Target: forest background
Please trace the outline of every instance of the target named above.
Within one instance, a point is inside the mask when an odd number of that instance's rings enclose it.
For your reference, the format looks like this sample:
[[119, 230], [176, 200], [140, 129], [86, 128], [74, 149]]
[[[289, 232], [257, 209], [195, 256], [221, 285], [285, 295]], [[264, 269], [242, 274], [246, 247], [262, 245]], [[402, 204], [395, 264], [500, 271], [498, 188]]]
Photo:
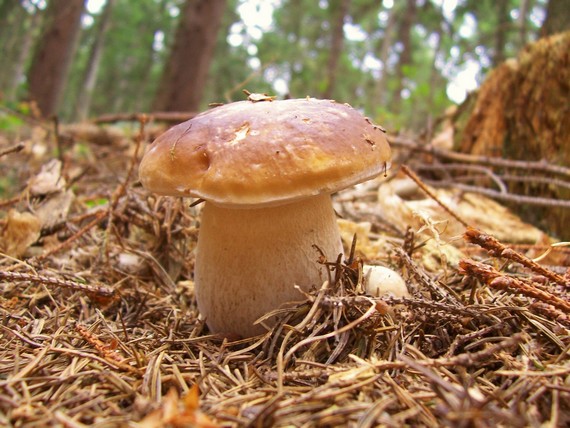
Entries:
[[[226, 102], [243, 99], [242, 88], [287, 97], [311, 96], [335, 99], [352, 104], [389, 129], [422, 131], [450, 105], [464, 100], [468, 92], [476, 89], [488, 72], [506, 59], [515, 56], [526, 44], [546, 35], [568, 28], [570, 13], [563, 0], [160, 0], [1, 0], [0, 5], [0, 49], [3, 65], [0, 69], [0, 102], [6, 107], [25, 113], [36, 108], [26, 101], [37, 101], [36, 113], [49, 118], [57, 114], [60, 121], [77, 121], [109, 113], [156, 111], [201, 111], [211, 102]], [[4, 128], [12, 123], [3, 115], [0, 119]]]

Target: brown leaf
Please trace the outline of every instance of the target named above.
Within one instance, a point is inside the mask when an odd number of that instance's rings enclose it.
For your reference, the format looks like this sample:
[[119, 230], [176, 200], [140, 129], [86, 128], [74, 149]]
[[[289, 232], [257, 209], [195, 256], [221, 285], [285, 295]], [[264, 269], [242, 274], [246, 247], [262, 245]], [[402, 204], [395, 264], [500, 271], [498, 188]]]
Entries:
[[2, 251], [10, 256], [18, 258], [24, 254], [30, 245], [37, 241], [40, 235], [41, 226], [41, 222], [38, 217], [30, 213], [21, 213], [15, 210], [10, 210], [6, 219], [6, 224], [0, 235], [2, 237], [1, 241]]
[[44, 195], [61, 191], [65, 186], [65, 179], [61, 177], [61, 171], [62, 165], [60, 161], [56, 159], [53, 159], [43, 166], [39, 174], [29, 179], [28, 186], [30, 193], [34, 196]]

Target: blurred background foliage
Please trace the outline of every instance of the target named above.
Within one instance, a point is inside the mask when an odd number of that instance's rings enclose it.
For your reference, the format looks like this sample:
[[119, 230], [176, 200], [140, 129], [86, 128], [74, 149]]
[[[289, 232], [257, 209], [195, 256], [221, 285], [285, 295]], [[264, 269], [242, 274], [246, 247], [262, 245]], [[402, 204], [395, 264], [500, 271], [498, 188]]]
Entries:
[[[203, 91], [199, 107], [188, 106], [188, 111], [205, 109], [209, 103], [243, 99], [242, 89], [275, 94], [281, 97], [327, 97], [350, 103], [390, 129], [420, 131], [443, 114], [447, 106], [464, 101], [468, 92], [476, 89], [490, 69], [516, 54], [527, 44], [548, 32], [545, 28], [549, 10], [559, 6], [564, 0], [223, 0], [224, 5], [215, 48], [205, 83], [198, 83]], [[61, 121], [76, 121], [109, 113], [153, 111], [153, 104], [185, 7], [201, 7], [200, 0], [86, 0], [83, 7], [77, 40], [69, 49], [74, 49], [56, 112]], [[30, 99], [29, 70], [45, 30], [49, 6], [64, 0], [1, 0], [0, 5], [0, 47], [4, 65], [0, 70], [0, 103], [14, 110]], [[100, 60], [93, 64], [93, 54], [98, 44]], [[85, 81], [89, 72], [92, 76], [92, 90]], [[8, 126], [6, 120], [0, 120], [1, 127]]]

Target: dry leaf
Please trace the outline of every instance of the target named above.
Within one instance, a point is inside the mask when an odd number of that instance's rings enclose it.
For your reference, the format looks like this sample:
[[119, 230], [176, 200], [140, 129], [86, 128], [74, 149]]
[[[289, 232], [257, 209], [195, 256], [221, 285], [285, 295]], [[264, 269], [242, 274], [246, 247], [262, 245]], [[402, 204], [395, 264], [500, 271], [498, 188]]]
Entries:
[[6, 219], [6, 223], [1, 235], [2, 237], [1, 244], [3, 252], [10, 256], [18, 258], [24, 254], [30, 245], [37, 241], [40, 235], [41, 225], [40, 219], [31, 213], [21, 213], [15, 210], [10, 210]]
[[64, 220], [68, 217], [69, 210], [75, 196], [72, 190], [66, 190], [68, 191], [56, 193], [43, 200], [39, 206], [34, 208], [34, 212], [41, 222], [42, 227], [47, 228], [51, 227]]
[[45, 195], [61, 191], [65, 186], [65, 181], [61, 176], [61, 171], [62, 165], [60, 161], [56, 159], [53, 159], [43, 166], [38, 174], [30, 179], [28, 183], [28, 187], [31, 195], [36, 196]]

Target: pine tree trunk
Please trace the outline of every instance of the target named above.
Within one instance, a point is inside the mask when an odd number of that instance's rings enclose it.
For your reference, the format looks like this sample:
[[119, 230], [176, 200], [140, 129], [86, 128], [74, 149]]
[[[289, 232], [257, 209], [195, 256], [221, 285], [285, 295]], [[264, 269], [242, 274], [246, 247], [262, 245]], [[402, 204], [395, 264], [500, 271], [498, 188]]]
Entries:
[[2, 65], [0, 68], [0, 92], [5, 99], [11, 100], [16, 91], [20, 76], [20, 73], [16, 79], [16, 74], [21, 72], [20, 66], [25, 59], [31, 45], [28, 40], [32, 38], [37, 33], [33, 31], [33, 20], [40, 14], [34, 6], [34, 14], [28, 13], [21, 4], [15, 2], [8, 2], [0, 3], [0, 49], [2, 60]]
[[495, 35], [495, 45], [493, 59], [493, 66], [496, 67], [504, 61], [505, 57], [505, 53], [506, 35], [508, 30], [509, 20], [509, 15], [508, 0], [498, 0], [495, 4], [496, 11], [498, 19], [498, 23]]
[[412, 62], [412, 49], [411, 32], [416, 19], [417, 9], [416, 0], [407, 0], [407, 6], [399, 28], [399, 40], [402, 44], [402, 51], [399, 59], [397, 71], [398, 85], [394, 95], [393, 104], [393, 111], [398, 114], [401, 110], [401, 93], [404, 88], [405, 70]]
[[44, 30], [41, 35], [41, 39], [36, 49], [31, 67], [28, 74], [29, 88], [29, 97], [36, 102], [41, 113], [45, 118], [56, 114], [60, 100], [63, 94], [68, 73], [75, 50], [77, 38], [80, 32], [80, 26], [85, 0], [53, 0], [49, 2]]
[[331, 47], [329, 55], [327, 71], [327, 82], [326, 87], [322, 95], [326, 99], [333, 98], [333, 94], [335, 89], [338, 73], [338, 67], [344, 44], [344, 24], [349, 11], [350, 4], [350, 0], [340, 0], [334, 5], [328, 7], [333, 11], [332, 15], [336, 18], [332, 28]]
[[187, 0], [182, 11], [173, 47], [165, 68], [154, 105], [154, 111], [195, 111], [199, 109], [204, 87], [206, 83], [210, 64], [213, 56], [218, 34], [226, 4], [226, 0]]
[[[302, 31], [301, 30], [303, 19], [303, 14], [306, 13], [302, 0], [291, 0], [288, 4], [290, 15], [295, 17], [296, 19], [292, 20], [291, 28], [289, 34], [291, 38], [291, 45], [299, 46]], [[288, 97], [296, 97], [300, 96], [295, 87], [303, 80], [300, 77], [301, 73], [300, 69], [296, 66], [297, 61], [288, 61], [289, 74], [288, 89], [289, 90]]]
[[568, 0], [549, 0], [546, 9], [546, 17], [541, 29], [541, 36], [544, 37], [560, 32], [570, 30], [570, 6]]
[[17, 54], [11, 67], [7, 67], [10, 74], [7, 76], [5, 98], [10, 101], [14, 101], [17, 99], [18, 91], [23, 80], [23, 77], [25, 73], [25, 67], [32, 50], [35, 38], [37, 34], [36, 28], [40, 26], [43, 15], [40, 10], [36, 9], [31, 17], [27, 21], [24, 32], [20, 41], [20, 45]]
[[9, 49], [11, 40], [10, 35], [14, 33], [14, 22], [20, 20], [25, 13], [24, 9], [18, 2], [3, 1], [5, 2], [0, 3], [0, 48], [4, 53]]
[[[140, 61], [142, 65], [139, 70], [141, 70], [139, 87], [142, 94], [149, 95], [147, 96], [136, 97], [133, 105], [131, 108], [132, 111], [144, 111], [149, 109], [153, 100], [151, 99], [154, 89], [152, 79], [152, 75], [153, 65], [156, 61], [158, 53], [155, 47], [155, 38], [158, 32], [162, 31], [160, 20], [155, 20], [149, 24], [148, 33], [153, 35], [148, 40], [145, 38], [144, 43], [146, 47], [145, 52]], [[157, 3], [155, 13], [159, 16], [164, 16], [167, 6], [169, 0], [161, 0], [155, 2]]]
[[83, 78], [82, 84], [76, 104], [75, 119], [81, 121], [87, 118], [91, 102], [93, 91], [95, 87], [97, 76], [104, 45], [105, 36], [110, 24], [110, 19], [115, 0], [108, 0], [101, 15], [97, 28], [95, 40], [92, 46]]
[[[442, 79], [441, 74], [437, 66], [438, 58], [442, 50], [442, 46], [444, 37], [444, 30], [443, 25], [445, 25], [444, 19], [442, 14], [442, 23], [436, 28], [434, 32], [437, 36], [437, 41], [435, 47], [434, 46], [433, 60], [431, 64], [430, 78], [429, 81], [431, 88], [436, 88], [440, 87], [441, 79]], [[433, 114], [435, 103], [435, 97], [436, 91], [431, 89], [428, 96], [428, 110], [427, 114], [431, 117]]]
[[388, 59], [397, 20], [396, 4], [390, 10], [388, 19], [382, 40], [379, 51], [379, 59], [382, 65], [381, 74], [377, 81], [375, 91], [376, 95], [377, 105], [381, 106], [385, 104], [387, 100], [385, 94], [385, 90], [387, 82], [388, 64]]
[[527, 17], [529, 10], [529, 0], [521, 0], [519, 10], [518, 24], [519, 36], [519, 50], [523, 48], [527, 43]]

